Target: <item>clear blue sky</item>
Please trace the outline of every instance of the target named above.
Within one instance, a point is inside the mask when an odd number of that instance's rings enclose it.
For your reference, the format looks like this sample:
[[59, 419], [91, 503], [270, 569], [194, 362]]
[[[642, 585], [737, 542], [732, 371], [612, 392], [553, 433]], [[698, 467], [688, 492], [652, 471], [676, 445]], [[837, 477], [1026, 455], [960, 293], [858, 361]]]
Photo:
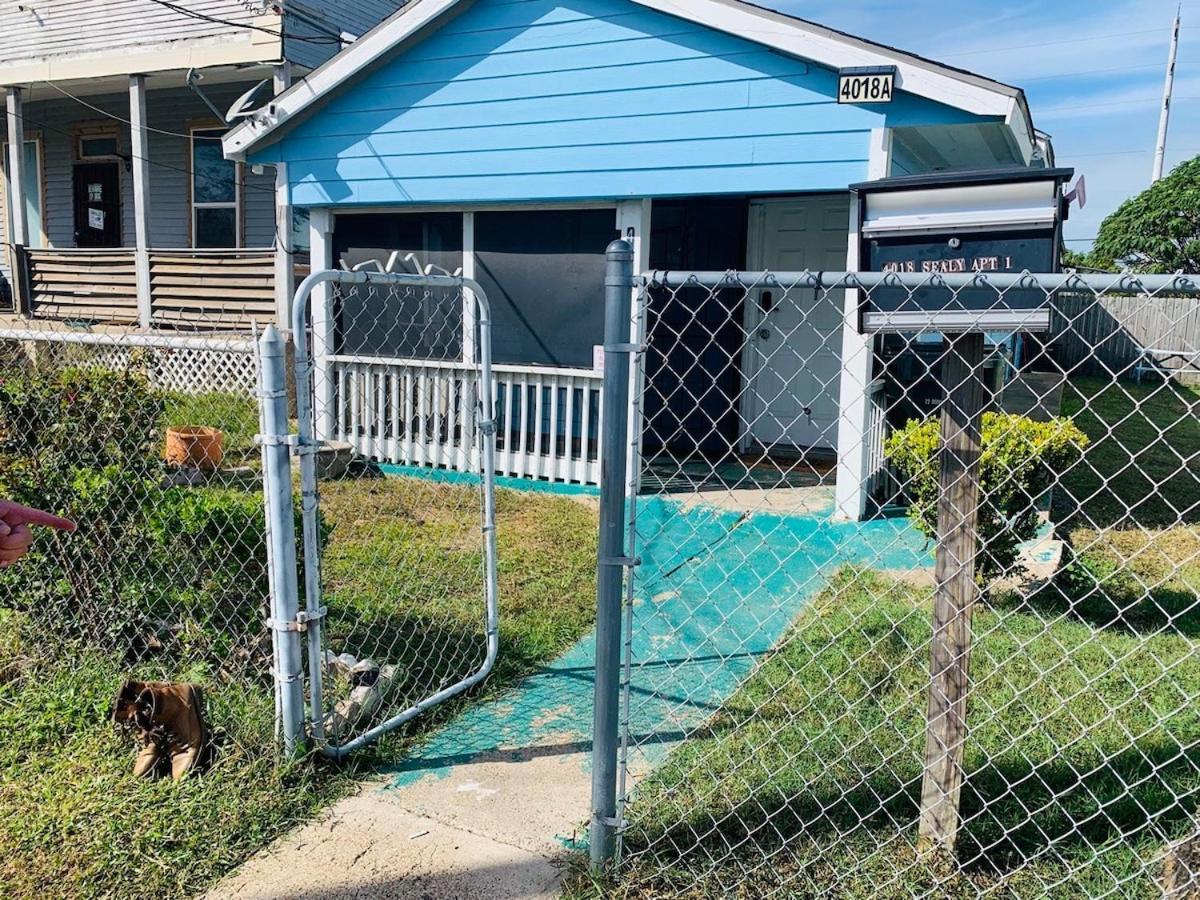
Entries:
[[[1101, 220], [1123, 200], [1149, 186], [1171, 25], [1178, 0], [1025, 0], [1005, 3], [976, 0], [759, 0], [763, 5], [1003, 81], [1026, 90], [1036, 127], [1053, 136], [1058, 165], [1073, 167], [1087, 177], [1089, 204], [1083, 212], [1074, 209], [1066, 234], [1074, 249], [1086, 249]], [[1166, 167], [1200, 154], [1200, 0], [1185, 0]]]

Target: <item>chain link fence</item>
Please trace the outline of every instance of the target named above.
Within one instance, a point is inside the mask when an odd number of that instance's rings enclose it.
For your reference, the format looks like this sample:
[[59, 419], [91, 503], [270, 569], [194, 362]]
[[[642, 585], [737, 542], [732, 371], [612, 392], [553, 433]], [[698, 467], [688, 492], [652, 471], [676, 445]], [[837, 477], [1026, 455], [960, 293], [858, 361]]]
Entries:
[[[611, 339], [604, 370], [483, 365], [480, 299], [463, 279], [340, 273], [314, 287], [297, 404], [281, 417], [309, 423], [313, 442], [299, 447], [295, 523], [299, 617], [282, 620], [273, 609], [261, 459], [293, 439], [274, 433], [262, 447], [254, 334], [104, 332], [38, 325], [0, 331], [0, 495], [77, 518], [77, 535], [41, 535], [27, 560], [0, 573], [0, 689], [0, 723], [11, 736], [0, 755], [17, 775], [0, 793], [14, 820], [52, 816], [84, 834], [77, 803], [49, 805], [20, 704], [45, 684], [103, 699], [126, 678], [199, 683], [212, 703], [222, 777], [197, 787], [196, 833], [224, 835], [225, 860], [185, 856], [212, 874], [284, 826], [262, 810], [310, 811], [321, 791], [288, 784], [255, 758], [271, 752], [273, 628], [309, 642], [309, 727], [325, 749], [358, 746], [486, 668], [497, 632], [509, 628], [495, 681], [507, 685], [557, 656], [591, 628], [594, 503], [501, 490], [495, 504], [503, 540], [498, 590], [488, 575], [488, 474], [584, 489], [601, 482], [601, 450], [616, 413], [629, 421], [628, 555], [600, 560], [623, 573], [617, 828], [619, 862], [605, 891], [612, 896], [1185, 897], [1197, 892], [1200, 695], [1200, 398], [1181, 367], [1199, 351], [1184, 320], [1197, 292], [1186, 281], [997, 276], [955, 279], [699, 272], [649, 276], [637, 291], [628, 341]], [[903, 314], [933, 299], [957, 315], [959, 331], [858, 328], [860, 301]], [[1152, 317], [1157, 348], [1172, 354], [1085, 352], [1103, 315], [1105, 333], [1137, 345]], [[618, 357], [632, 360], [628, 412], [603, 409], [600, 384]], [[42, 838], [12, 877], [42, 886], [62, 875]], [[36, 727], [71, 739], [55, 694]], [[173, 850], [158, 843], [135, 860], [143, 886], [167, 885], [144, 860]], [[989, 312], [1016, 307], [1049, 312], [984, 327]], [[129, 748], [101, 742], [93, 752], [103, 767]], [[112, 833], [138, 833], [139, 799]], [[489, 613], [489, 589], [509, 599], [502, 622]]]
[[[301, 287], [296, 307], [297, 325], [312, 316], [302, 366], [312, 374], [298, 379], [305, 556], [309, 559], [303, 580], [308, 622], [310, 731], [323, 751], [341, 757], [481, 682], [494, 667], [499, 646], [496, 601], [494, 401], [488, 308], [481, 291], [456, 277], [329, 271]], [[324, 540], [331, 522], [335, 540]]]
[[17, 650], [7, 665], [19, 672], [23, 658], [85, 659], [99, 653], [140, 680], [175, 680], [198, 668], [218, 680], [245, 680], [269, 687], [270, 640], [261, 627], [268, 594], [258, 452], [257, 376], [253, 335], [141, 334], [79, 330], [39, 322], [0, 331], [0, 496], [35, 507], [57, 510], [79, 521], [77, 534], [40, 536], [28, 560], [1, 573], [4, 643]]
[[[1079, 355], [1080, 329], [1103, 314], [1109, 334], [1121, 334], [1123, 310], [1145, 319], [1189, 310], [1196, 290], [1184, 280], [1072, 279], [1068, 276], [850, 276], [672, 272], [644, 278], [633, 330], [641, 350], [633, 379], [635, 497], [628, 525], [634, 566], [627, 581], [620, 752], [618, 867], [606, 893], [626, 897], [1143, 897], [1200, 895], [1200, 651], [1200, 394], [1146, 356]], [[886, 321], [933, 304], [961, 330], [947, 335], [933, 322], [901, 331]], [[1197, 357], [1190, 330], [1159, 325], [1178, 355]], [[991, 325], [994, 311], [1041, 310], [1039, 324]], [[860, 335], [858, 313], [862, 305], [882, 312], [880, 333]]]

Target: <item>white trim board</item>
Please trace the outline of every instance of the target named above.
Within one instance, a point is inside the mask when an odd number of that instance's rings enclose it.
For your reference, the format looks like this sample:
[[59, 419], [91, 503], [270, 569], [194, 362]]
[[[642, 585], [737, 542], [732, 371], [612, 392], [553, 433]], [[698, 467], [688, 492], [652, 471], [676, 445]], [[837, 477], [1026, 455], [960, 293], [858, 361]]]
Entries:
[[[830, 68], [889, 65], [897, 68], [897, 88], [976, 115], [1004, 117], [1019, 137], [1028, 158], [1033, 143], [1024, 139], [1033, 131], [1024, 93], [1019, 89], [738, 0], [628, 0], [642, 6], [718, 30]], [[474, 0], [414, 0], [286, 91], [255, 116], [245, 120], [226, 135], [223, 148], [229, 158], [244, 159], [248, 151], [279, 139], [285, 127], [352, 81], [438, 24], [443, 18], [468, 8]]]

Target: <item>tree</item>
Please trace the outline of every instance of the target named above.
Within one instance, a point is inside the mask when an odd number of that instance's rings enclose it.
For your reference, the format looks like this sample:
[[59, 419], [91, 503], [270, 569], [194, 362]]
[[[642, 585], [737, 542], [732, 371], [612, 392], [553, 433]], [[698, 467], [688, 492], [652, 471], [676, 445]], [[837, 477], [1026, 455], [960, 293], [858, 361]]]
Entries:
[[1061, 257], [1061, 264], [1063, 269], [1073, 269], [1082, 272], [1091, 271], [1097, 268], [1090, 254], [1076, 251], [1069, 248], [1064, 248]]
[[1137, 272], [1173, 273], [1178, 271], [1200, 273], [1200, 155], [1177, 167], [1168, 175], [1137, 196], [1128, 200], [1103, 221], [1090, 258], [1093, 265], [1108, 269], [1120, 263]]

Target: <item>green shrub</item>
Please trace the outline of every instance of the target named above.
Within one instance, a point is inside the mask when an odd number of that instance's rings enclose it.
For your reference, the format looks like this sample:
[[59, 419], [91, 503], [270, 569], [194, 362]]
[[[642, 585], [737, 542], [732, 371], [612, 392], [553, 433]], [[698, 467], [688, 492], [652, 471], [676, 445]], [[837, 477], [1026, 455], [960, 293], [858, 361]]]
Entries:
[[265, 528], [261, 494], [227, 490], [164, 487], [160, 457], [164, 400], [138, 372], [32, 369], [8, 375], [0, 386], [0, 492], [21, 502], [61, 511], [80, 523], [73, 535], [42, 534], [23, 564], [0, 573], [2, 605], [21, 612], [33, 638], [74, 641], [136, 657], [167, 652], [219, 661], [223, 665], [253, 656], [260, 645], [267, 589]]
[[135, 371], [116, 372], [37, 366], [9, 372], [0, 386], [0, 492], [20, 502], [65, 513], [81, 524], [75, 535], [42, 534], [27, 562], [4, 573], [2, 584], [11, 606], [26, 611], [38, 631], [60, 637], [85, 635], [107, 647], [130, 626], [147, 585], [133, 584], [125, 573], [145, 571], [144, 520], [159, 467], [155, 456], [162, 403], [143, 375]]
[[[1038, 501], [1050, 488], [1058, 476], [1080, 458], [1088, 439], [1072, 422], [1061, 418], [1042, 423], [1023, 416], [998, 413], [983, 414], [980, 469], [981, 491], [978, 525], [980, 545], [975, 574], [985, 585], [1001, 574], [1015, 573], [1019, 545], [1034, 538], [1039, 527]], [[936, 539], [937, 507], [940, 494], [940, 425], [937, 419], [913, 420], [890, 436], [885, 445], [885, 455], [902, 476], [912, 500], [910, 515], [923, 533]]]

